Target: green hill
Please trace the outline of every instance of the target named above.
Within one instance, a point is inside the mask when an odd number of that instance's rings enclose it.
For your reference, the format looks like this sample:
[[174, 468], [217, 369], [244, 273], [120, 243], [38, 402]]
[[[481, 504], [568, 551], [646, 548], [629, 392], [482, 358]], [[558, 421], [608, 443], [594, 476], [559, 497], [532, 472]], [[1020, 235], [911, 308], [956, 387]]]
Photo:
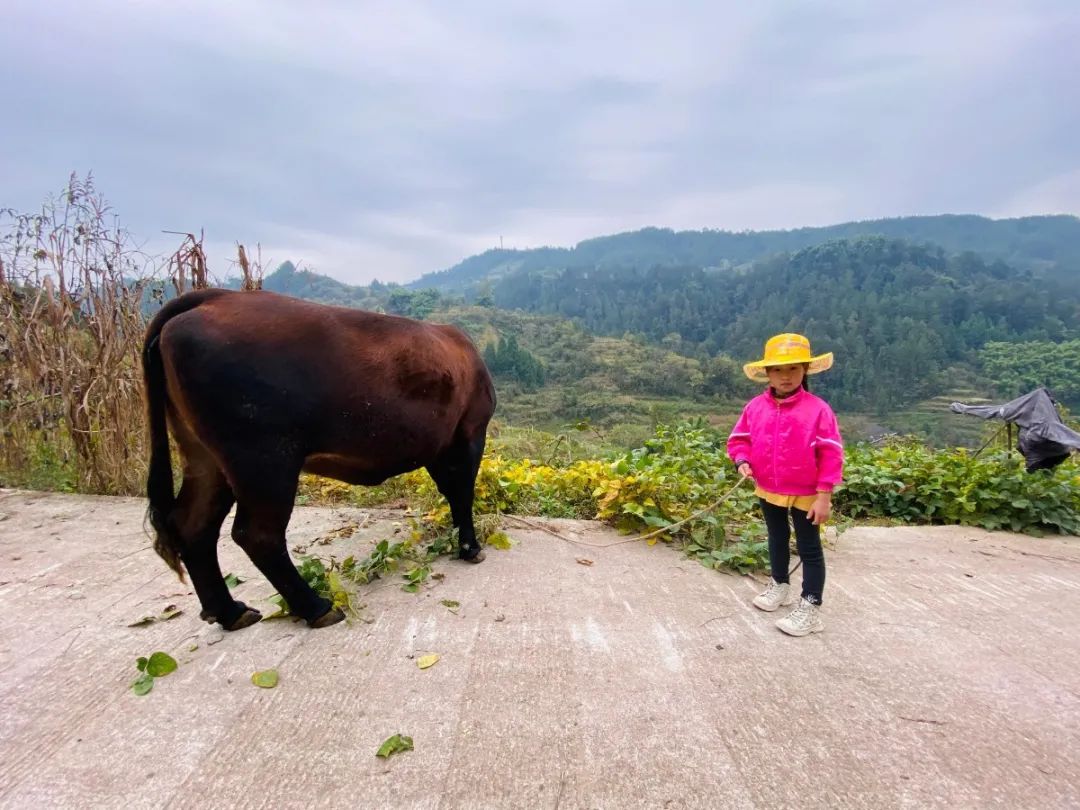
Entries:
[[[318, 302], [373, 310], [378, 304], [378, 289], [374, 290], [370, 287], [350, 285], [312, 271], [297, 269], [291, 261], [284, 261], [275, 271], [263, 278], [263, 289]], [[239, 289], [239, 280], [229, 279], [227, 286]]]
[[426, 275], [409, 286], [457, 290], [468, 290], [485, 280], [495, 281], [515, 272], [557, 272], [570, 268], [648, 268], [661, 267], [732, 268], [782, 253], [796, 251], [834, 240], [876, 235], [923, 244], [935, 244], [951, 255], [970, 251], [990, 260], [1001, 260], [1052, 278], [1080, 280], [1080, 218], [1064, 215], [995, 220], [970, 214], [904, 217], [844, 223], [831, 226], [777, 231], [728, 232], [720, 230], [680, 231], [652, 228], [589, 239], [571, 248], [546, 247], [528, 250], [494, 249], [467, 259], [448, 269]]
[[1080, 289], [1075, 285], [1040, 278], [1031, 270], [1015, 269], [1000, 261], [989, 263], [972, 254], [949, 256], [944, 250], [876, 237], [831, 242], [757, 263], [744, 271], [676, 267], [567, 269], [559, 272], [516, 271], [493, 285], [493, 297], [500, 307], [560, 315], [577, 320], [594, 333], [612, 335], [634, 334], [687, 355], [707, 357], [720, 352], [736, 358], [755, 357], [770, 334], [791, 330], [808, 334], [818, 350], [837, 352], [837, 367], [815, 383], [842, 408], [888, 411], [948, 390], [947, 368], [954, 365], [977, 369], [979, 348], [988, 342], [1064, 341], [1076, 337], [1080, 321]]
[[[894, 228], [946, 228], [955, 245], [962, 234], [991, 233], [987, 247], [1024, 256], [1019, 266], [971, 253], [878, 236], [835, 240], [748, 263], [720, 260], [708, 265], [649, 262], [665, 249], [669, 257], [686, 248], [685, 234], [652, 230], [639, 232], [641, 253], [625, 235], [588, 241], [572, 250], [487, 254], [463, 262], [478, 290], [374, 284], [360, 289], [285, 265], [266, 279], [264, 287], [322, 301], [441, 320], [457, 308], [464, 319], [483, 317], [484, 325], [472, 324], [493, 341], [486, 356], [499, 370], [500, 386], [516, 386], [515, 403], [537, 398], [533, 410], [559, 416], [618, 419], [618, 407], [638, 408], [618, 398], [737, 398], [746, 392], [738, 363], [759, 355], [765, 339], [781, 331], [797, 331], [809, 335], [817, 351], [836, 352], [836, 368], [812, 380], [813, 387], [842, 411], [866, 413], [877, 424], [949, 425], [936, 404], [959, 388], [981, 397], [1009, 398], [1025, 386], [1045, 385], [1075, 408], [1080, 384], [1073, 361], [1080, 336], [1080, 284], [1048, 274], [1052, 259], [1035, 260], [1038, 243], [1054, 261], [1068, 254], [1070, 232], [1080, 221], [1069, 216], [996, 221], [972, 217], [883, 220]], [[596, 258], [592, 264], [555, 267], [557, 259]], [[782, 235], [820, 234], [831, 229], [806, 229]], [[548, 316], [543, 328], [521, 315]], [[758, 248], [767, 241], [762, 234], [722, 235], [759, 239]], [[482, 301], [485, 306], [461, 309], [468, 300]], [[970, 432], [947, 427], [951, 436]], [[710, 233], [694, 234], [702, 245]]]

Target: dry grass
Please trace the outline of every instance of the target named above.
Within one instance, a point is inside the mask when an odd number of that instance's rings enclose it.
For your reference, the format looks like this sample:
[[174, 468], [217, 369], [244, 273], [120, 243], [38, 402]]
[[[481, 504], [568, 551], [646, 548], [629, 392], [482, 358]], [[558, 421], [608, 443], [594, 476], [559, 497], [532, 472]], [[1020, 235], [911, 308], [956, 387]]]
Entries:
[[[140, 350], [147, 320], [162, 304], [168, 284], [176, 295], [211, 286], [201, 237], [186, 233], [179, 249], [158, 268], [154, 259], [139, 250], [89, 178], [72, 176], [60, 196], [49, 199], [37, 214], [0, 210], [0, 485], [67, 489], [100, 494], [141, 494], [144, 489], [147, 459]], [[243, 290], [260, 289], [262, 276], [260, 261], [250, 262], [243, 245], [237, 245]]]
[[207, 262], [203, 246], [203, 234], [197, 240], [194, 234], [170, 231], [166, 232], [184, 236], [182, 244], [167, 261], [167, 272], [176, 295], [181, 295], [191, 290], [205, 289], [210, 286], [208, 278]]
[[15, 482], [43, 456], [74, 469], [74, 488], [87, 492], [130, 493], [140, 491], [143, 474], [142, 388], [138, 353], [145, 322], [140, 308], [148, 286], [147, 258], [135, 247], [91, 182], [73, 177], [60, 197], [50, 199], [37, 215], [2, 212], [7, 227], [0, 240], [0, 476]]
[[263, 277], [261, 250], [260, 246], [256, 246], [256, 258], [254, 262], [250, 260], [243, 244], [237, 244], [238, 257], [237, 264], [241, 271], [241, 289], [245, 291], [261, 290]]

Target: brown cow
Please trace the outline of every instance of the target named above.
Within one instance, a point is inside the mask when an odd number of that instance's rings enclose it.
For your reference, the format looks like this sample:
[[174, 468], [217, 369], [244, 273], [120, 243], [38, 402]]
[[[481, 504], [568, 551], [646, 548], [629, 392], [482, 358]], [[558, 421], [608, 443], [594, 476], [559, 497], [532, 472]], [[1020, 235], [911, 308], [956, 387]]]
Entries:
[[[474, 346], [460, 329], [357, 310], [319, 305], [268, 292], [205, 290], [186, 294], [167, 303], [148, 326], [142, 358], [152, 447], [147, 488], [156, 552], [182, 577], [181, 563], [189, 572], [206, 620], [234, 631], [260, 620], [261, 614], [231, 597], [218, 565], [217, 542], [222, 523], [235, 502], [238, 506], [231, 536], [287, 601], [291, 611], [315, 627], [329, 626], [345, 617], [304, 582], [289, 558], [285, 536], [302, 470], [356, 484], [373, 485], [404, 472], [425, 466], [450, 506], [462, 559], [479, 563], [484, 556], [475, 533], [472, 513], [475, 481], [496, 399], [491, 378]], [[183, 480], [178, 495], [174, 495], [167, 423], [183, 455]]]

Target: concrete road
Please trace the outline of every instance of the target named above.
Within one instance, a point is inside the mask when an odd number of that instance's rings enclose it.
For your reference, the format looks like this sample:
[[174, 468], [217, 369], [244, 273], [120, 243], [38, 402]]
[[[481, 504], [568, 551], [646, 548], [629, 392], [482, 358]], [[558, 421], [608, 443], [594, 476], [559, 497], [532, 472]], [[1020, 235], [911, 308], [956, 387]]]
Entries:
[[[566, 539], [506, 522], [515, 545], [476, 567], [444, 559], [435, 568], [443, 576], [415, 595], [383, 582], [365, 590], [364, 620], [315, 631], [288, 620], [270, 621], [230, 635], [199, 621], [197, 600], [154, 555], [142, 530], [142, 501], [0, 491], [0, 807], [365, 808], [701, 808], [1076, 807], [1080, 801], [1080, 542], [955, 528], [858, 528], [845, 533], [829, 555], [824, 634], [789, 639], [749, 603], [758, 587], [752, 580], [708, 571], [670, 549], [633, 543], [593, 548], [620, 538], [600, 523], [543, 520]], [[312, 542], [349, 519], [369, 523], [353, 537], [312, 548], [341, 557], [394, 533], [394, 513], [300, 508], [290, 528], [290, 546]], [[223, 568], [251, 578], [236, 591], [268, 613], [271, 588], [226, 537], [222, 542]], [[156, 650], [171, 652], [181, 665], [144, 697], [131, 693], [136, 658]], [[395, 732], [412, 736], [416, 749], [383, 761], [374, 752]], [[135, 629], [126, 625], [173, 603], [184, 612], [173, 620]], [[276, 689], [255, 688], [249, 676], [270, 667], [281, 673]], [[431, 669], [419, 670], [418, 655], [441, 654]], [[461, 602], [455, 614], [441, 600]]]

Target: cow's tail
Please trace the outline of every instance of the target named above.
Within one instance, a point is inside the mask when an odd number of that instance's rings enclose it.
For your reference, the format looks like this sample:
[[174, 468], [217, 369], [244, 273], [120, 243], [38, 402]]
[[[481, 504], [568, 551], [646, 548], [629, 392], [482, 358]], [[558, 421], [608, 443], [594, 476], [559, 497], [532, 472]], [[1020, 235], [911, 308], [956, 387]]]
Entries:
[[176, 503], [166, 413], [168, 399], [164, 366], [160, 346], [161, 330], [170, 319], [197, 306], [209, 296], [195, 292], [171, 300], [152, 320], [147, 330], [142, 356], [143, 372], [150, 445], [150, 454], [147, 484], [148, 509], [147, 518], [155, 534], [154, 547], [159, 556], [183, 579], [180, 554], [181, 542], [173, 527], [170, 517]]

